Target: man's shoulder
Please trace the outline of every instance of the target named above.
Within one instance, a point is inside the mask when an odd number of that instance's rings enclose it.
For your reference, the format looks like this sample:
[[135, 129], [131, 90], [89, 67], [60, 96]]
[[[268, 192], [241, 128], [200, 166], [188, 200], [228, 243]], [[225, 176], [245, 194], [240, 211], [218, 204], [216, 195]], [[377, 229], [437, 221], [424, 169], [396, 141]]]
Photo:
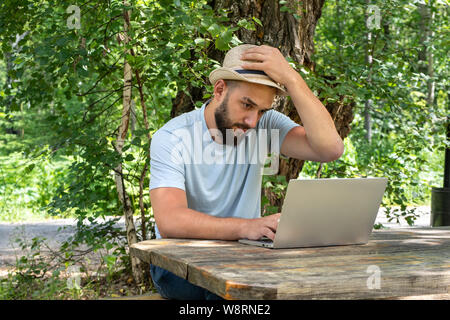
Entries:
[[201, 109], [194, 109], [194, 110], [182, 114], [170, 120], [154, 133], [153, 138], [160, 138], [164, 139], [169, 136], [176, 137], [180, 135], [178, 133], [184, 130], [191, 130], [196, 122], [201, 121], [201, 115], [200, 113]]
[[272, 119], [278, 117], [281, 113], [273, 109], [266, 112], [264, 113], [258, 123], [258, 128], [263, 129], [267, 129], [270, 124]]

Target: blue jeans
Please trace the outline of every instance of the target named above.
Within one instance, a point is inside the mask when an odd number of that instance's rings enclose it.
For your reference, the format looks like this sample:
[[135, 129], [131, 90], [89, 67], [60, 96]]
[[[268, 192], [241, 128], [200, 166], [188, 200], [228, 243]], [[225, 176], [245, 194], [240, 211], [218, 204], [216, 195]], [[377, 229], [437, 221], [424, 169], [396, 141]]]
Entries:
[[205, 289], [190, 283], [186, 280], [166, 270], [154, 265], [150, 265], [150, 272], [152, 280], [157, 290], [161, 296], [167, 299], [182, 300], [222, 300], [222, 298]]

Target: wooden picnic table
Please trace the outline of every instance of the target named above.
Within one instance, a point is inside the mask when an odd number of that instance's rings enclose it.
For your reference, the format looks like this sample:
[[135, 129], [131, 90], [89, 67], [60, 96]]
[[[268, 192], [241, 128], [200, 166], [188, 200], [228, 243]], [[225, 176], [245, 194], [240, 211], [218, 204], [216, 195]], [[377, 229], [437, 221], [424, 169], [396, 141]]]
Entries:
[[240, 244], [236, 241], [222, 241], [182, 239], [159, 239], [140, 242], [131, 246], [131, 253], [144, 261], [166, 269], [196, 285], [200, 286], [226, 299], [389, 299], [416, 296], [437, 295], [446, 299], [450, 296], [450, 226], [437, 228], [402, 228], [373, 231], [368, 244], [361, 245], [284, 249], [271, 249]]

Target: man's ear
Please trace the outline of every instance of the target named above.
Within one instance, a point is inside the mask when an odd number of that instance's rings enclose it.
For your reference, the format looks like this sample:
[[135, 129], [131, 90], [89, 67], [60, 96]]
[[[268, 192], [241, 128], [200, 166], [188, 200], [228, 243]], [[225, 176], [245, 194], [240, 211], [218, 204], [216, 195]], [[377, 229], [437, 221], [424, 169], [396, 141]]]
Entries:
[[214, 95], [218, 101], [221, 101], [225, 96], [225, 95], [227, 88], [226, 84], [224, 80], [221, 79], [217, 81], [214, 86]]

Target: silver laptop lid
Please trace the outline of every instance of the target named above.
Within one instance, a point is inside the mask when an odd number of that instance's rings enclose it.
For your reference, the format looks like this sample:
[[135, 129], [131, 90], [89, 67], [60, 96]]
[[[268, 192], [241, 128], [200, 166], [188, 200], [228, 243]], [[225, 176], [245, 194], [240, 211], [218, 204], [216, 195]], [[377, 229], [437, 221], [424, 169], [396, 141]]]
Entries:
[[348, 178], [342, 179], [336, 178], [328, 179], [297, 180], [293, 179], [289, 181], [287, 192], [282, 209], [282, 213], [274, 242], [274, 248], [305, 247], [335, 245], [358, 244], [367, 243], [372, 230], [387, 183], [387, 178]]

